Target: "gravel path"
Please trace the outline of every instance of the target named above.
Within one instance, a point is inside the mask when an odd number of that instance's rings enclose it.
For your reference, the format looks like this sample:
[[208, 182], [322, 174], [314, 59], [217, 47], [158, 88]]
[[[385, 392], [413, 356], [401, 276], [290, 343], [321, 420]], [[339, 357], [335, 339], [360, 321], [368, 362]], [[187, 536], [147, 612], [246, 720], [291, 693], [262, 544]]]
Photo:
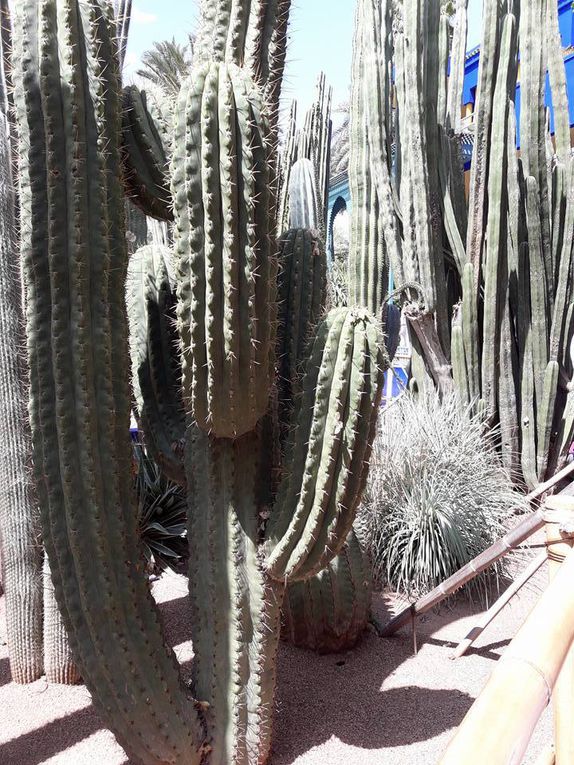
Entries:
[[[420, 620], [418, 629], [420, 650], [414, 657], [411, 636], [407, 631], [389, 640], [382, 640], [369, 631], [358, 648], [346, 654], [321, 657], [282, 644], [279, 658], [276, 731], [271, 765], [430, 765], [437, 762], [448, 741], [488, 677], [492, 667], [534, 603], [547, 574], [543, 569], [536, 580], [506, 609], [468, 656], [454, 662], [449, 659], [450, 647], [465, 634], [472, 621], [471, 609], [462, 603]], [[82, 685], [73, 688], [49, 686], [41, 680], [25, 688], [11, 683], [6, 650], [2, 598], [0, 602], [0, 765], [129, 765], [128, 759], [109, 731], [105, 730], [93, 710], [89, 694]], [[169, 574], [154, 585], [154, 593], [162, 609], [168, 634], [185, 671], [189, 671], [192, 654], [184, 602], [186, 587], [184, 578]], [[536, 731], [525, 763], [532, 763], [551, 738], [551, 716], [547, 710]], [[382, 617], [392, 604], [391, 598], [377, 594], [373, 606]]]

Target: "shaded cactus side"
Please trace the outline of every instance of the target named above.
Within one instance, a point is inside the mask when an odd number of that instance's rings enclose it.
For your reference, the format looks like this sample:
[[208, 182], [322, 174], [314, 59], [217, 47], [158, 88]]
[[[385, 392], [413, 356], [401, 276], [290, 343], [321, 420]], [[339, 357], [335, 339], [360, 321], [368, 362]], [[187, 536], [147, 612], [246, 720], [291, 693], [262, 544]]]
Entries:
[[306, 648], [322, 654], [352, 649], [361, 638], [370, 617], [372, 588], [372, 568], [353, 530], [351, 531], [343, 550], [323, 571], [307, 581], [293, 583], [288, 588], [284, 603], [282, 636], [297, 647]]

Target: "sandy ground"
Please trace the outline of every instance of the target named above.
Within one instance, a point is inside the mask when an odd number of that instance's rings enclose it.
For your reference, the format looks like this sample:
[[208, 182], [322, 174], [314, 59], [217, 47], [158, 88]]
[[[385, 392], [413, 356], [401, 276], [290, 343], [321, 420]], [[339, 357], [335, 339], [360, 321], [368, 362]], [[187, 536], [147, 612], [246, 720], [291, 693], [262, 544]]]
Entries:
[[[368, 631], [359, 647], [349, 653], [321, 657], [282, 644], [279, 659], [277, 705], [272, 765], [429, 765], [437, 762], [448, 741], [488, 677], [496, 661], [531, 608], [545, 582], [545, 570], [509, 606], [466, 657], [454, 662], [449, 659], [450, 648], [465, 635], [473, 621], [470, 607], [460, 603], [419, 620], [419, 653], [413, 656], [412, 636], [407, 631], [385, 641]], [[41, 680], [26, 688], [12, 684], [4, 641], [3, 598], [0, 602], [0, 765], [129, 765], [128, 758], [96, 716], [87, 690], [81, 685], [73, 688], [49, 686]], [[168, 634], [185, 671], [189, 669], [191, 654], [185, 606], [186, 580], [170, 573], [154, 585], [154, 594], [161, 605]], [[525, 763], [532, 763], [552, 738], [552, 721], [547, 710], [536, 731]], [[375, 595], [374, 608], [383, 618], [388, 608], [397, 606], [389, 596]]]

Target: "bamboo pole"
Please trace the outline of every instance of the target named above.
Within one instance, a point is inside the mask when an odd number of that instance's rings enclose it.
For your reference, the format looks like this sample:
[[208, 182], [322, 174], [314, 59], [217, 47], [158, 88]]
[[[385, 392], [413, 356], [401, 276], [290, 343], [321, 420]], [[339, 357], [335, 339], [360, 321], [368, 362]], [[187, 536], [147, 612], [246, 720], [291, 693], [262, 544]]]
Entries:
[[[546, 590], [497, 664], [488, 682], [462, 722], [441, 760], [441, 765], [517, 765], [521, 762], [534, 729], [543, 711], [549, 702], [561, 670], [571, 651], [574, 638], [574, 550], [570, 549]], [[574, 498], [554, 497], [547, 504], [549, 519], [565, 528], [565, 512], [574, 529]], [[572, 711], [572, 685], [564, 682], [569, 691], [567, 713]], [[571, 726], [571, 718], [563, 717], [564, 728]], [[560, 542], [566, 537], [562, 532]]]
[[549, 746], [547, 749], [543, 750], [536, 762], [536, 765], [555, 765], [555, 761], [556, 763], [554, 748]]
[[[574, 758], [574, 645], [571, 645], [554, 688], [553, 701], [555, 740], [555, 765], [572, 765]], [[558, 575], [565, 559], [570, 552], [574, 543], [574, 518], [556, 502], [548, 502], [546, 517], [546, 527], [550, 581], [554, 580]]]
[[513, 582], [488, 610], [481, 615], [479, 621], [471, 629], [453, 652], [450, 658], [457, 659], [464, 655], [467, 651], [489, 625], [510, 601], [541, 567], [547, 559], [547, 554], [544, 552], [533, 559], [529, 566]]
[[388, 637], [410, 622], [412, 618], [423, 614], [451, 595], [528, 538], [544, 526], [543, 514], [540, 509], [527, 516], [513, 529], [495, 543], [426, 595], [405, 608], [385, 624], [378, 628], [378, 632], [381, 637]]
[[[377, 625], [377, 631], [381, 637], [389, 637], [401, 628], [409, 623], [411, 619], [423, 614], [451, 595], [504, 556], [544, 526], [543, 512], [539, 509], [524, 517], [512, 530], [442, 583], [435, 588], [429, 593], [405, 608], [383, 625]], [[541, 484], [525, 498], [530, 502], [536, 500], [562, 480], [574, 473], [574, 461], [547, 481]]]

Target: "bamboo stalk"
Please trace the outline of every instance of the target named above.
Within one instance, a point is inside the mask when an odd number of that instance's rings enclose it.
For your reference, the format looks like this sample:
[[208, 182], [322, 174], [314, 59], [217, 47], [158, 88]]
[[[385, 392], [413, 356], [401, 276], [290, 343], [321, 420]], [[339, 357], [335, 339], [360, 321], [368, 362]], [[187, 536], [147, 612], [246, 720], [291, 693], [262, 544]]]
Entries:
[[378, 631], [381, 637], [388, 637], [410, 622], [411, 618], [421, 615], [455, 592], [524, 541], [533, 534], [544, 526], [543, 511], [540, 509], [527, 516], [513, 529], [478, 556], [464, 566], [457, 572], [424, 596], [401, 611], [386, 624], [381, 626]]
[[[385, 624], [377, 627], [378, 632], [381, 637], [389, 637], [401, 628], [409, 623], [410, 619], [426, 612], [451, 595], [523, 542], [544, 526], [544, 518], [543, 513], [540, 509], [526, 516], [508, 533], [427, 594], [415, 602], [409, 605], [392, 618]], [[549, 480], [541, 484], [527, 495], [526, 499], [531, 502], [538, 498], [574, 472], [574, 461], [557, 473]]]
[[441, 760], [441, 765], [485, 765], [504, 765], [521, 762], [531, 736], [540, 716], [550, 700], [551, 693], [574, 639], [574, 551], [571, 551], [553, 580], [496, 666], [488, 682], [464, 719]]
[[516, 580], [512, 583], [487, 611], [482, 614], [477, 624], [471, 629], [463, 640], [458, 645], [451, 655], [452, 659], [461, 658], [489, 625], [510, 601], [541, 567], [547, 559], [546, 551], [535, 558]]
[[555, 765], [556, 761], [555, 756], [555, 752], [553, 747], [548, 747], [542, 752], [536, 762], [536, 765]]
[[[574, 645], [571, 645], [554, 688], [553, 701], [555, 741], [555, 759], [556, 765], [571, 765], [574, 761], [574, 728], [572, 724], [574, 713]], [[563, 562], [570, 552], [574, 543], [574, 526], [572, 513], [566, 516], [563, 509], [553, 501], [546, 517], [547, 522], [546, 527], [548, 550], [549, 574], [551, 582], [559, 575]], [[571, 507], [574, 507], [574, 500], [571, 499]]]

